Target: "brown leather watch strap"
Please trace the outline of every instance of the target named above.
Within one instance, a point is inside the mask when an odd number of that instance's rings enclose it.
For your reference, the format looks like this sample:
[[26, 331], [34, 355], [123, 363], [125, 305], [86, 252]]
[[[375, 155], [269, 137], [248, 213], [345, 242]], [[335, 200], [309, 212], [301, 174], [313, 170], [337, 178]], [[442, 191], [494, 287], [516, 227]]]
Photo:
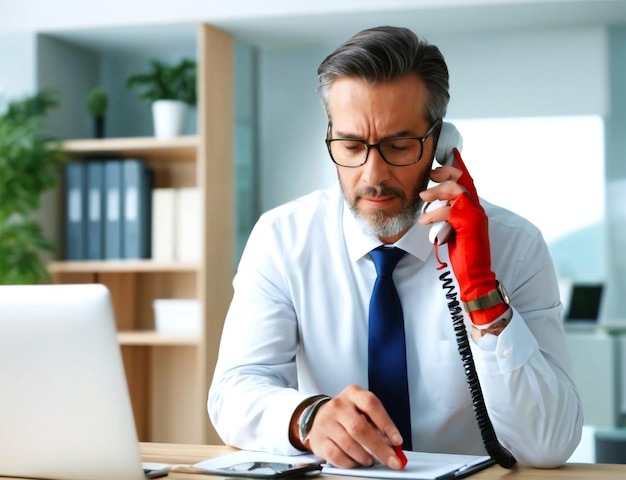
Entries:
[[302, 413], [309, 405], [322, 398], [327, 398], [327, 395], [316, 395], [306, 399], [300, 403], [294, 412], [290, 420], [289, 429], [289, 442], [296, 448], [303, 451], [308, 451], [308, 448], [300, 441], [299, 426], [299, 420]]

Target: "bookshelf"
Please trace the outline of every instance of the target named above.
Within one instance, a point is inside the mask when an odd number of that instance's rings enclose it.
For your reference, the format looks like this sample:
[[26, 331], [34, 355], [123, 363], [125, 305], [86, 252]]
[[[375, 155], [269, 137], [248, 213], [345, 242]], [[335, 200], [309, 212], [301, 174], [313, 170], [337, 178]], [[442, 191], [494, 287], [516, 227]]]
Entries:
[[[234, 223], [234, 51], [232, 38], [224, 32], [202, 23], [196, 29], [196, 51], [198, 70], [197, 133], [165, 140], [144, 136], [96, 139], [72, 139], [62, 142], [68, 158], [92, 159], [111, 156], [142, 158], [154, 172], [154, 188], [198, 187], [201, 199], [199, 208], [203, 241], [201, 259], [197, 262], [137, 260], [93, 261], [51, 261], [49, 268], [54, 283], [102, 283], [110, 289], [139, 441], [174, 443], [220, 443], [206, 412], [206, 398], [216, 360], [223, 322], [232, 294], [231, 284], [234, 267], [235, 232]], [[196, 298], [201, 303], [202, 327], [198, 334], [166, 334], [155, 331], [152, 301], [158, 298]]]
[[141, 155], [145, 153], [151, 154], [155, 152], [159, 152], [159, 156], [163, 156], [167, 154], [171, 154], [177, 157], [186, 157], [193, 156], [199, 144], [199, 139], [197, 135], [184, 135], [179, 137], [168, 139], [159, 139], [152, 137], [113, 138], [95, 139], [88, 139], [68, 140], [64, 142], [64, 148], [66, 152], [71, 153], [83, 154], [88, 153], [94, 154], [101, 153], [115, 153], [125, 155]]

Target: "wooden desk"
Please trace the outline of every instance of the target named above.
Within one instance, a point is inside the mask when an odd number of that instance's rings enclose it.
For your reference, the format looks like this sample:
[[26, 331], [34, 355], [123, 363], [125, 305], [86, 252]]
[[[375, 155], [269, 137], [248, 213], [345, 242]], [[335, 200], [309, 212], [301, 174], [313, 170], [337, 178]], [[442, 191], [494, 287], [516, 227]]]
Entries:
[[[474, 480], [501, 480], [534, 479], [548, 480], [557, 479], [570, 480], [609, 479], [622, 480], [626, 479], [626, 465], [590, 464], [567, 464], [557, 469], [545, 470], [519, 466], [511, 470], [507, 470], [495, 465], [468, 478]], [[237, 451], [229, 447], [221, 446], [191, 445], [146, 443], [141, 443], [142, 460], [146, 461], [173, 464], [192, 464], [210, 458]], [[224, 478], [195, 474], [172, 473], [166, 479], [173, 480], [202, 480]], [[351, 477], [333, 477], [327, 476], [326, 479], [333, 478], [346, 480]]]

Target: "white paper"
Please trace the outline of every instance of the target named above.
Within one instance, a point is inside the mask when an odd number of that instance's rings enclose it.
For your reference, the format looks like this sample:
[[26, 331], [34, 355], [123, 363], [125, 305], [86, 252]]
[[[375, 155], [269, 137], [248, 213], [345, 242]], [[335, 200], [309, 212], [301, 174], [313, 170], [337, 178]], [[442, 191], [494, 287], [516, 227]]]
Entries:
[[[327, 464], [323, 465], [322, 473], [328, 475], [389, 479], [397, 479], [428, 480], [435, 479], [453, 472], [485, 462], [490, 458], [485, 456], [446, 454], [440, 454], [405, 451], [408, 462], [404, 470], [393, 470], [379, 463], [371, 467], [364, 467], [348, 469], [340, 468]], [[196, 468], [207, 471], [212, 471], [239, 463], [250, 462], [275, 462], [296, 464], [297, 463], [313, 463], [323, 461], [319, 457], [309, 454], [289, 456], [242, 450], [231, 454], [211, 459], [195, 464]]]
[[197, 261], [201, 259], [202, 243], [202, 217], [201, 219], [202, 206], [200, 200], [201, 197], [199, 188], [191, 187], [177, 188], [176, 197], [176, 209], [175, 216], [176, 228], [175, 251], [175, 258], [180, 261]]
[[175, 189], [171, 188], [157, 188], [152, 190], [151, 252], [153, 260], [166, 261], [172, 261], [175, 257]]
[[389, 479], [395, 479], [410, 478], [414, 480], [426, 480], [435, 479], [458, 470], [481, 463], [489, 459], [489, 457], [484, 457], [468, 455], [440, 454], [408, 451], [404, 451], [408, 461], [406, 467], [402, 470], [392, 470], [383, 464], [378, 463], [370, 467], [364, 467], [349, 469], [338, 468], [331, 465], [325, 465], [322, 470], [323, 474], [359, 477], [371, 477]]

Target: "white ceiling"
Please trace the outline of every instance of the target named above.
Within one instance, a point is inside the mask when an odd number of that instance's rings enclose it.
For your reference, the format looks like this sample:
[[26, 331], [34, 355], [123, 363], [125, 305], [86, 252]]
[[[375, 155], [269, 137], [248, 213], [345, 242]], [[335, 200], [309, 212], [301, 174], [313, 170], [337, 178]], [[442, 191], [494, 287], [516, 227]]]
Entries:
[[[318, 6], [305, 11], [300, 3], [288, 10], [273, 9], [263, 13], [250, 10], [225, 11], [206, 18], [198, 8], [192, 17], [184, 8], [186, 0], [180, 0], [182, 4], [178, 15], [169, 15], [169, 21], [157, 20], [169, 12], [155, 12], [141, 16], [139, 11], [134, 18], [132, 12], [123, 17], [112, 16], [103, 11], [100, 20], [92, 15], [74, 20], [84, 26], [71, 28], [59, 21], [55, 23], [45, 17], [45, 12], [38, 14], [43, 18], [30, 20], [30, 26], [42, 25], [36, 30], [45, 32], [98, 49], [118, 47], [128, 51], [129, 45], [139, 49], [169, 47], [183, 43], [193, 44], [194, 29], [189, 26], [205, 21], [228, 31], [237, 38], [262, 47], [289, 47], [293, 46], [336, 45], [363, 28], [386, 24], [406, 26], [435, 43], [437, 37], [501, 31], [562, 28], [576, 28], [623, 25], [626, 29], [626, 0], [440, 0], [436, 1], [414, 0], [415, 6], [407, 6], [411, 1], [391, 0], [387, 2], [360, 0], [369, 6], [357, 10], [348, 8], [352, 2], [336, 0], [338, 6], [347, 5], [344, 9]], [[162, 24], [176, 22], [180, 27], [173, 26], [163, 29]], [[258, 9], [261, 2], [253, 5]]]
[[472, 5], [459, 6], [407, 8], [392, 10], [273, 17], [248, 19], [242, 18], [215, 22], [215, 24], [254, 44], [272, 46], [297, 43], [302, 44], [337, 44], [363, 28], [379, 25], [399, 25], [409, 27], [420, 35], [429, 38], [444, 35], [460, 35], [475, 32], [507, 31], [514, 29], [535, 29], [577, 27], [587, 27], [626, 25], [626, 0], [566, 0], [553, 2], [526, 2], [514, 4], [495, 4], [487, 2], [476, 2]]

